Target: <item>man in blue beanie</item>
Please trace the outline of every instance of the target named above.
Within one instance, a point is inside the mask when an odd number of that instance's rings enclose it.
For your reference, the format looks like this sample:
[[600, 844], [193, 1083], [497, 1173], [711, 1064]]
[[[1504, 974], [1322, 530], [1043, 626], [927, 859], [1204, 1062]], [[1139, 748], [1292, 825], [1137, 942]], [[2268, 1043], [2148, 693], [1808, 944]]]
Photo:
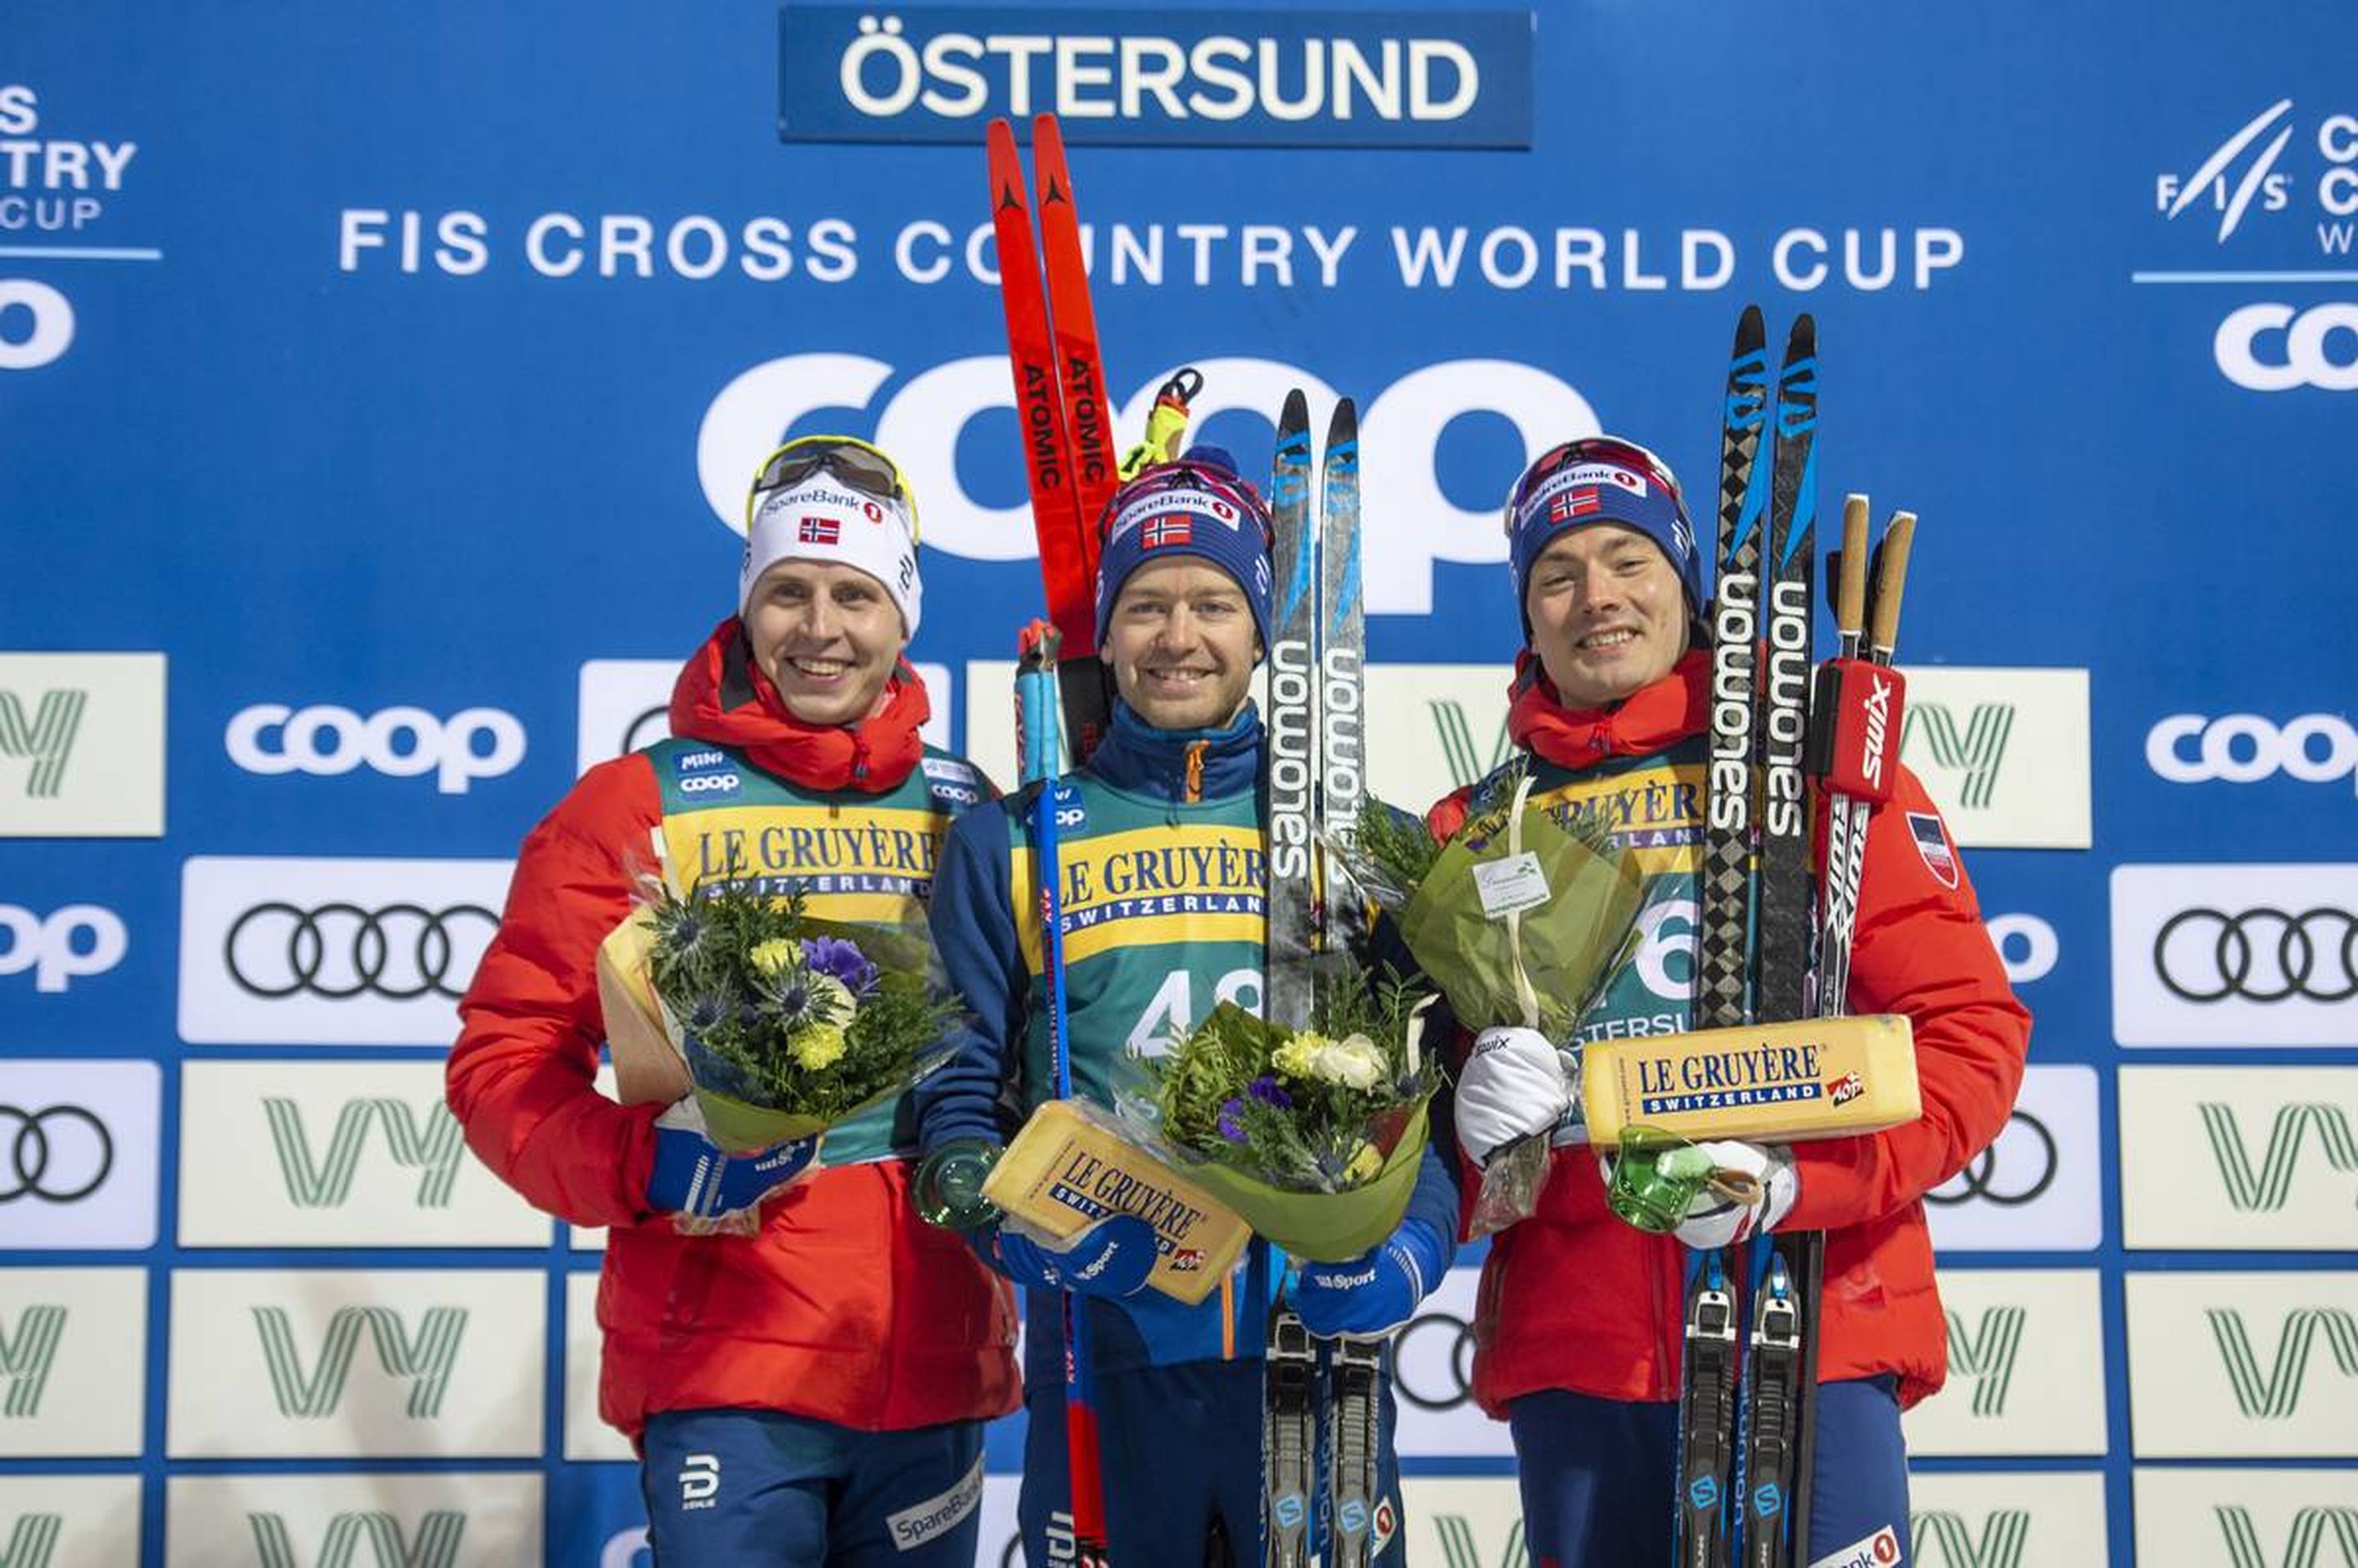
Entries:
[[[1130, 1053], [1159, 1054], [1222, 999], [1259, 1006], [1265, 936], [1265, 820], [1260, 795], [1264, 730], [1248, 690], [1271, 635], [1271, 516], [1224, 452], [1203, 447], [1133, 478], [1108, 503], [1097, 597], [1099, 649], [1119, 695], [1106, 739], [1074, 776], [1079, 819], [1062, 828], [1060, 881], [1074, 1095], [1110, 1106], [1117, 1063]], [[1144, 1287], [1155, 1245], [1146, 1223], [1125, 1216], [1100, 1223], [1060, 1252], [1005, 1227], [973, 1233], [980, 1255], [1027, 1290], [1026, 1397], [1030, 1421], [1019, 1514], [1030, 1562], [1051, 1563], [1069, 1498], [1059, 1292], [1069, 1289], [1090, 1327], [1110, 1560], [1126, 1568], [1205, 1568], [1216, 1535], [1242, 1566], [1260, 1563], [1262, 1352], [1273, 1301], [1250, 1298], [1254, 1271], [1241, 1264], [1200, 1305], [1187, 1306]], [[975, 812], [946, 840], [931, 908], [938, 950], [974, 1017], [955, 1060], [919, 1089], [920, 1140], [928, 1153], [958, 1138], [1003, 1141], [1052, 1090], [1028, 792]], [[1433, 1154], [1399, 1231], [1349, 1264], [1303, 1267], [1284, 1291], [1312, 1333], [1379, 1335], [1405, 1322], [1444, 1271], [1454, 1248], [1456, 1195], [1445, 1161]], [[1390, 1384], [1384, 1387], [1375, 1563], [1403, 1562]]]

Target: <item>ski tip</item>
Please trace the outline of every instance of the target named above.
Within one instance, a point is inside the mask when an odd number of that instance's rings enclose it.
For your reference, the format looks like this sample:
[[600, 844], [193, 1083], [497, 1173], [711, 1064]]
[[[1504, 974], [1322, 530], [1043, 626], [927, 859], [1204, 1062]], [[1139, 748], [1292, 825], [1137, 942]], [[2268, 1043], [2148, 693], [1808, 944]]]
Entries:
[[1737, 330], [1738, 341], [1765, 341], [1766, 332], [1765, 318], [1761, 307], [1757, 304], [1747, 304], [1741, 312]]
[[1338, 399], [1330, 416], [1326, 442], [1329, 449], [1357, 440], [1357, 418], [1354, 400], [1347, 396]]
[[1281, 429], [1308, 429], [1309, 417], [1306, 394], [1302, 388], [1294, 388], [1288, 391], [1282, 405], [1280, 421]]
[[1805, 311], [1796, 319], [1790, 331], [1788, 341], [1788, 360], [1808, 357], [1815, 353], [1815, 328], [1813, 316]]

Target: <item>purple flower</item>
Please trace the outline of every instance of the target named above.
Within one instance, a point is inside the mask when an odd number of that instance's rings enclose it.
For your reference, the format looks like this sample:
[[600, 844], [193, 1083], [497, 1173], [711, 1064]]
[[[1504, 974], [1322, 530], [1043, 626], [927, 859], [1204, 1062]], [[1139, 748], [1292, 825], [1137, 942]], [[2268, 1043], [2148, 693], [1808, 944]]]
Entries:
[[1217, 1118], [1217, 1130], [1224, 1139], [1232, 1142], [1244, 1142], [1246, 1135], [1241, 1118], [1245, 1104], [1243, 1098], [1232, 1098], [1223, 1105]]
[[826, 974], [837, 979], [856, 997], [865, 995], [874, 988], [879, 979], [878, 967], [865, 957], [851, 940], [824, 936], [803, 939], [801, 946], [805, 962], [812, 971]]
[[1279, 1109], [1290, 1108], [1293, 1103], [1291, 1096], [1280, 1086], [1272, 1076], [1263, 1075], [1253, 1081], [1249, 1087], [1249, 1092], [1252, 1098]]

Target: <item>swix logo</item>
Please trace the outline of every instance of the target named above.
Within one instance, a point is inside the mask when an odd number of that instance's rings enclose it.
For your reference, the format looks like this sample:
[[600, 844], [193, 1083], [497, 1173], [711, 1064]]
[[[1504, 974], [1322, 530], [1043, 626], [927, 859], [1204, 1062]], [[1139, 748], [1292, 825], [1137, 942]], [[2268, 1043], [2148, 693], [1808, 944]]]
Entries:
[[1887, 755], [1887, 732], [1892, 683], [1888, 676], [1875, 674], [1868, 676], [1871, 688], [1862, 706], [1866, 720], [1859, 773], [1867, 781], [1880, 789], [1883, 784], [1883, 775]]
[[[315, 1568], [361, 1568], [360, 1543], [369, 1543], [369, 1563], [375, 1568], [453, 1568], [467, 1524], [464, 1512], [437, 1509], [421, 1516], [414, 1541], [406, 1535], [398, 1516], [385, 1510], [339, 1512], [330, 1519], [317, 1554], [309, 1560]], [[297, 1553], [290, 1530], [281, 1514], [252, 1511], [246, 1516], [253, 1534], [258, 1568], [303, 1568], [305, 1559]]]
[[0, 1398], [0, 1419], [31, 1419], [38, 1416], [42, 1395], [49, 1381], [67, 1322], [67, 1309], [51, 1303], [28, 1306], [19, 1313], [13, 1329], [0, 1321], [0, 1383], [5, 1383], [5, 1396]]
[[1946, 1311], [1948, 1358], [1952, 1369], [1976, 1379], [1970, 1407], [1974, 1417], [1992, 1419], [2003, 1418], [2028, 1314], [2019, 1305], [1987, 1308], [1981, 1314], [1978, 1332], [1969, 1331], [1961, 1314]]
[[[976, 497], [1006, 490], [991, 443], [964, 438], [976, 423], [1015, 411], [1024, 433], [1026, 465], [1048, 464], [1051, 487], [1071, 483], [1054, 434], [1055, 367], [1026, 367], [1019, 394], [1003, 356], [977, 356], [906, 368], [853, 353], [804, 353], [770, 360], [745, 370], [714, 395], [697, 436], [695, 458], [700, 486], [715, 520], [735, 530], [743, 525], [744, 479], [775, 446], [778, 432], [824, 414], [832, 427], [869, 437], [845, 411], [867, 411], [876, 443], [893, 454], [914, 490], [925, 497], [925, 545], [971, 560], [1007, 561], [1031, 558], [1037, 547], [1026, 502], [989, 505]], [[1509, 360], [1466, 359], [1419, 366], [1360, 405], [1364, 486], [1387, 501], [1364, 515], [1363, 560], [1365, 606], [1376, 614], [1430, 614], [1437, 562], [1503, 563], [1508, 543], [1490, 510], [1461, 505], [1444, 491], [1439, 460], [1443, 433], [1469, 413], [1490, 415], [1509, 424], [1528, 458], [1562, 440], [1599, 431], [1595, 410], [1581, 392], [1544, 369]], [[1228, 413], [1264, 419], [1293, 387], [1307, 389], [1314, 408], [1336, 396], [1323, 377], [1299, 365], [1261, 358], [1232, 357], [1196, 362], [1206, 389], [1192, 406], [1195, 427], [1207, 427]], [[1108, 401], [1109, 430], [1141, 429], [1171, 367], [1165, 367], [1121, 401]]]
[[1749, 573], [1724, 575], [1714, 600], [1711, 765], [1709, 796], [1710, 825], [1714, 831], [1742, 831], [1748, 827], [1750, 803], [1747, 775], [1752, 748], [1751, 732], [1755, 662], [1754, 644], [1757, 579]]
[[2212, 1509], [2227, 1547], [2232, 1568], [2333, 1568], [2322, 1552], [2329, 1537], [2337, 1545], [2339, 1568], [2358, 1568], [2358, 1509], [2347, 1506], [2306, 1507], [2296, 1510], [2282, 1554], [2272, 1562], [2262, 1548], [2257, 1530], [2245, 1509], [2231, 1506]]
[[350, 1196], [372, 1121], [382, 1128], [384, 1141], [394, 1162], [420, 1173], [415, 1202], [419, 1208], [448, 1208], [464, 1153], [463, 1130], [441, 1100], [429, 1101], [414, 1113], [411, 1105], [390, 1098], [348, 1100], [340, 1108], [325, 1152], [315, 1162], [301, 1111], [293, 1100], [268, 1097], [262, 1104], [290, 1202], [303, 1208], [341, 1207]]
[[4, 1550], [0, 1548], [0, 1568], [49, 1568], [64, 1526], [64, 1516], [49, 1513], [18, 1514], [14, 1521]]
[[1903, 755], [1911, 742], [1919, 742], [1939, 767], [1962, 776], [1957, 803], [1966, 809], [1985, 809], [1992, 800], [2016, 715], [2015, 707], [2005, 703], [1976, 704], [1962, 729], [1949, 706], [1937, 702], [1917, 701], [1907, 709], [1902, 739]]
[[2294, 1415], [2301, 1400], [2314, 1341], [2320, 1332], [2326, 1336], [2333, 1362], [2345, 1376], [2358, 1378], [2358, 1315], [2339, 1307], [2297, 1308], [2286, 1316], [2277, 1342], [2272, 1368], [2263, 1373], [2240, 1313], [2233, 1309], [2206, 1309], [2205, 1313], [2239, 1408], [2245, 1416], [2256, 1420], [2283, 1420]]
[[2018, 1568], [2023, 1561], [2032, 1515], [2027, 1510], [1996, 1509], [1984, 1516], [1978, 1540], [1965, 1516], [1944, 1509], [1911, 1514], [1910, 1531], [1920, 1563], [1928, 1568], [1936, 1563], [1944, 1568]]
[[1765, 784], [1767, 832], [1797, 838], [1804, 830], [1804, 779], [1801, 763], [1808, 694], [1809, 587], [1803, 582], [1780, 580], [1773, 585], [1768, 669], [1768, 698]]
[[2343, 1107], [2331, 1103], [2295, 1103], [2279, 1106], [2268, 1133], [2264, 1153], [2256, 1167], [2252, 1161], [2233, 1108], [2223, 1103], [2203, 1102], [2199, 1105], [2205, 1135], [2233, 1207], [2243, 1212], [2276, 1212], [2283, 1209], [2290, 1195], [2296, 1165], [2311, 1129], [2329, 1168], [2344, 1174], [2358, 1173], [2358, 1141]]
[[[2156, 179], [2156, 206], [2170, 222], [2204, 201], [2220, 213], [2217, 239], [2223, 243], [2235, 232], [2255, 198], [2265, 211], [2281, 211], [2289, 204], [2293, 181], [2289, 174], [2277, 171], [2276, 166], [2295, 131], [2287, 118], [2292, 101], [2285, 98], [2261, 113], [2222, 142], [2191, 174], [2181, 180], [2175, 173], [2164, 173]], [[2273, 138], [2231, 178], [2230, 168], [2258, 140], [2274, 129]]]
[[256, 1307], [253, 1312], [276, 1406], [283, 1415], [297, 1419], [319, 1419], [331, 1415], [341, 1403], [362, 1333], [370, 1335], [381, 1367], [389, 1377], [409, 1380], [406, 1414], [423, 1420], [438, 1418], [469, 1319], [467, 1309], [438, 1306], [425, 1311], [416, 1337], [407, 1335], [399, 1312], [386, 1307], [341, 1307], [332, 1313], [312, 1372], [305, 1373], [288, 1313], [277, 1307]]
[[90, 695], [79, 689], [45, 690], [31, 706], [15, 691], [0, 690], [0, 755], [31, 762], [25, 791], [30, 798], [55, 799], [59, 794], [63, 776]]
[[715, 1509], [720, 1483], [720, 1462], [717, 1455], [706, 1453], [686, 1454], [678, 1476], [681, 1507], [685, 1510]]
[[1311, 768], [1313, 739], [1310, 727], [1313, 666], [1307, 647], [1298, 640], [1280, 640], [1271, 651], [1270, 874], [1273, 878], [1307, 876], [1310, 863]]

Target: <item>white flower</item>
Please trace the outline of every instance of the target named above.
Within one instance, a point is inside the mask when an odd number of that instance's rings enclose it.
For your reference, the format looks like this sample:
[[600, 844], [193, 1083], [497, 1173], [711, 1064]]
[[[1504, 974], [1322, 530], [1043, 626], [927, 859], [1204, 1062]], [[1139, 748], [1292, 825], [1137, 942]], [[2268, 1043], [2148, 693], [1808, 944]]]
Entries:
[[1328, 1082], [1358, 1090], [1372, 1089], [1386, 1077], [1387, 1065], [1379, 1047], [1365, 1033], [1354, 1033], [1339, 1041], [1321, 1041], [1311, 1064], [1313, 1075]]

